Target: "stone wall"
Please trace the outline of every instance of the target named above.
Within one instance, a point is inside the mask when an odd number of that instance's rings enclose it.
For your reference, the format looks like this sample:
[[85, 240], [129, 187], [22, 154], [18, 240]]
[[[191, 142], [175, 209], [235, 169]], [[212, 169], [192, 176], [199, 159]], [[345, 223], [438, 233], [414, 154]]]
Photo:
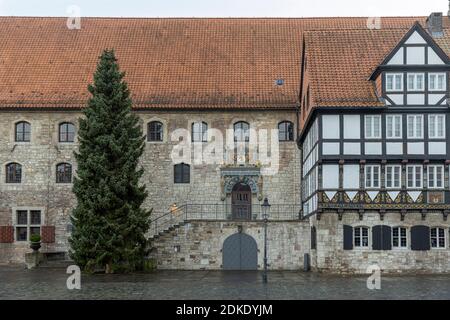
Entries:
[[[145, 127], [150, 121], [159, 121], [163, 123], [165, 128], [163, 143], [154, 143], [148, 142], [142, 161], [145, 171], [144, 182], [148, 185], [149, 196], [145, 206], [154, 208], [156, 216], [166, 212], [173, 203], [180, 205], [187, 203], [204, 204], [217, 204], [232, 203], [229, 196], [225, 201], [221, 201], [221, 177], [219, 164], [192, 164], [191, 169], [191, 184], [174, 184], [173, 164], [171, 157], [172, 149], [180, 142], [171, 140], [171, 133], [180, 128], [190, 129], [193, 122], [198, 121], [203, 121], [207, 123], [209, 128], [216, 129], [223, 133], [224, 140], [226, 129], [232, 129], [235, 122], [242, 121], [248, 122], [253, 129], [277, 129], [279, 122], [286, 120], [296, 123], [296, 112], [273, 112], [269, 111], [247, 112], [212, 112], [185, 112], [181, 114], [176, 112], [146, 113], [139, 113]], [[279, 173], [272, 176], [263, 176], [262, 196], [267, 196], [272, 204], [297, 204], [300, 208], [300, 152], [294, 140], [289, 142], [280, 142], [279, 149]], [[259, 205], [258, 199], [254, 195], [252, 204]]]
[[[55, 172], [57, 163], [66, 162], [73, 164], [74, 174], [77, 166], [72, 152], [77, 150], [77, 143], [58, 143], [58, 127], [61, 122], [72, 122], [77, 126], [81, 112], [7, 111], [0, 113], [0, 225], [13, 225], [13, 208], [22, 207], [42, 208], [46, 225], [56, 225], [56, 243], [43, 245], [43, 250], [52, 251], [67, 251], [69, 215], [76, 202], [73, 195], [71, 184], [55, 184]], [[186, 185], [174, 184], [173, 165], [171, 154], [173, 146], [179, 142], [171, 142], [170, 136], [175, 129], [183, 128], [190, 131], [192, 122], [197, 121], [206, 121], [210, 127], [223, 131], [227, 128], [232, 128], [235, 121], [247, 121], [254, 129], [277, 129], [278, 122], [286, 120], [296, 123], [295, 112], [282, 111], [226, 112], [213, 111], [203, 112], [145, 112], [138, 112], [145, 133], [148, 122], [158, 120], [164, 123], [164, 140], [161, 144], [147, 142], [141, 162], [145, 170], [142, 182], [146, 184], [149, 195], [144, 207], [154, 209], [154, 216], [167, 212], [171, 204], [198, 203], [224, 204], [231, 199], [221, 200], [221, 181], [219, 165], [202, 164], [194, 165], [191, 169], [191, 183]], [[299, 204], [300, 158], [295, 141], [280, 143], [280, 170], [278, 175], [264, 177], [262, 194], [269, 197], [271, 204]], [[11, 244], [0, 244], [0, 263], [24, 261], [24, 253], [29, 251], [28, 243], [15, 242]], [[5, 184], [5, 164], [15, 162], [22, 164], [22, 184]], [[14, 125], [20, 121], [28, 121], [31, 125], [31, 143], [15, 143], [14, 138]], [[254, 196], [252, 204], [259, 205], [258, 199]]]
[[[242, 225], [242, 232], [256, 239], [258, 250], [258, 269], [263, 269], [264, 247], [264, 224], [259, 222], [203, 221], [191, 221], [191, 222], [161, 237], [153, 242], [154, 249], [151, 256], [157, 260], [158, 269], [180, 270], [222, 270], [222, 249], [224, 241], [230, 236], [238, 232], [238, 227]], [[309, 252], [310, 245], [309, 226], [309, 222], [281, 222], [269, 222], [268, 227], [268, 261], [270, 270], [303, 270], [304, 254]]]
[[[317, 228], [317, 250], [311, 250], [311, 261], [314, 270], [325, 272], [352, 273], [366, 273], [367, 267], [377, 263], [383, 271], [389, 273], [411, 272], [426, 273], [450, 273], [449, 227], [450, 221], [444, 221], [442, 214], [434, 213], [428, 213], [424, 221], [420, 213], [407, 213], [403, 222], [399, 213], [387, 213], [382, 222], [378, 213], [365, 213], [361, 221], [357, 213], [344, 213], [340, 222], [336, 213], [323, 213], [319, 221], [315, 217], [311, 218], [311, 224]], [[369, 248], [363, 249], [343, 250], [343, 225], [372, 227], [376, 225], [387, 225], [393, 227], [407, 227], [408, 249], [395, 249], [383, 251], [372, 250], [371, 243], [371, 230], [369, 230]], [[416, 225], [423, 225], [431, 227], [443, 227], [446, 231], [446, 249], [433, 249], [426, 251], [415, 251], [411, 250], [410, 228]]]

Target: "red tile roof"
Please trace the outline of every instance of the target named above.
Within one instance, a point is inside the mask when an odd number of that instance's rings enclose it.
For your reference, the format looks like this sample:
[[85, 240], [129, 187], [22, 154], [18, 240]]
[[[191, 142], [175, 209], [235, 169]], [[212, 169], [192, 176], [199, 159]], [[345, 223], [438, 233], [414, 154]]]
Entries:
[[[315, 95], [320, 95], [321, 102], [331, 104], [334, 96], [346, 103], [374, 103], [375, 99], [368, 83], [360, 82], [370, 71], [401, 35], [417, 20], [424, 22], [425, 18], [403, 17], [382, 18], [383, 31], [366, 31], [367, 18], [240, 18], [188, 19], [169, 18], [153, 19], [125, 18], [82, 18], [82, 30], [68, 30], [65, 18], [46, 18], [2, 17], [0, 21], [0, 107], [54, 107], [77, 108], [83, 106], [88, 98], [87, 86], [92, 80], [98, 57], [104, 48], [114, 48], [133, 95], [135, 106], [143, 108], [293, 108], [298, 105], [301, 73], [302, 38], [305, 31], [318, 30], [343, 30], [336, 32], [308, 32], [308, 44], [317, 56], [316, 63], [323, 62], [325, 66], [315, 66], [328, 77], [313, 80], [320, 84]], [[381, 40], [383, 44], [368, 52], [349, 46], [347, 41], [370, 47], [371, 41]], [[356, 89], [352, 96], [339, 96], [342, 88]], [[344, 84], [339, 81], [348, 70], [353, 76]], [[275, 84], [276, 79], [283, 79], [285, 83], [281, 87]], [[322, 49], [314, 46], [315, 41], [326, 47]], [[350, 64], [355, 70], [346, 69]], [[343, 40], [341, 47], [336, 44]]]
[[[373, 30], [319, 31], [305, 32], [305, 39], [306, 53], [311, 99], [311, 107], [325, 107], [384, 106], [377, 95], [374, 82], [368, 80], [372, 74], [403, 38], [409, 29], [389, 29]], [[444, 37], [434, 39], [448, 56], [450, 52], [450, 29], [444, 29]]]

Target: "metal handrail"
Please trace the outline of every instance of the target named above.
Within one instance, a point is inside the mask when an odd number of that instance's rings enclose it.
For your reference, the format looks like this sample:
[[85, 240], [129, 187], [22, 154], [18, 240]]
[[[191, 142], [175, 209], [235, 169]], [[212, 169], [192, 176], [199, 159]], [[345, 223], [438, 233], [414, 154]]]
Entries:
[[[150, 236], [156, 235], [170, 228], [180, 224], [186, 221], [198, 220], [215, 221], [229, 220], [242, 221], [262, 221], [263, 218], [261, 205], [249, 205], [219, 204], [215, 203], [207, 204], [185, 204], [157, 217], [150, 222]], [[297, 204], [272, 204], [268, 220], [271, 221], [297, 221], [302, 219], [301, 212], [301, 206]], [[241, 215], [239, 218], [239, 212]]]

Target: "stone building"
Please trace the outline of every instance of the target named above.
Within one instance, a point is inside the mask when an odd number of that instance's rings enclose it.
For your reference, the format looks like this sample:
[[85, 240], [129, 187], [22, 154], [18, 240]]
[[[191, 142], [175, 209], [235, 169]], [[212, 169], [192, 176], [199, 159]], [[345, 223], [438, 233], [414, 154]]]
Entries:
[[[132, 94], [135, 112], [139, 115], [147, 140], [141, 163], [145, 171], [143, 179], [149, 193], [145, 206], [153, 209], [153, 219], [148, 236], [154, 248], [151, 254], [161, 269], [255, 270], [264, 268], [264, 230], [263, 201], [266, 197], [271, 204], [268, 225], [268, 253], [269, 269], [302, 270], [307, 254], [313, 270], [335, 272], [364, 272], [369, 265], [377, 263], [386, 271], [448, 272], [450, 268], [448, 208], [448, 168], [442, 183], [443, 200], [438, 210], [402, 203], [392, 211], [382, 203], [366, 208], [334, 204], [334, 196], [325, 201], [327, 194], [365, 193], [364, 183], [348, 193], [341, 184], [331, 191], [322, 182], [335, 176], [334, 169], [324, 172], [323, 163], [337, 161], [339, 181], [346, 161], [357, 159], [357, 168], [364, 170], [364, 157], [353, 154], [323, 154], [323, 145], [345, 144], [340, 137], [323, 141], [323, 132], [334, 134], [336, 123], [324, 127], [323, 107], [348, 107], [350, 116], [361, 115], [352, 112], [363, 107], [385, 108], [391, 100], [380, 91], [377, 69], [410, 30], [416, 30], [440, 49], [441, 69], [432, 68], [432, 73], [447, 72], [450, 18], [446, 17], [429, 22], [426, 18], [382, 18], [380, 27], [363, 18], [251, 19], [150, 19], [82, 18], [81, 29], [69, 29], [63, 18], [0, 18], [1, 45], [0, 50], [0, 263], [23, 262], [30, 234], [41, 233], [44, 252], [67, 252], [71, 227], [69, 218], [75, 203], [71, 183], [77, 167], [73, 154], [77, 147], [76, 126], [88, 96], [87, 86], [91, 81], [98, 57], [104, 48], [114, 48]], [[416, 226], [429, 227], [439, 248], [411, 249], [411, 229]], [[398, 226], [396, 239], [407, 244], [395, 251], [373, 246], [379, 233]], [[439, 111], [448, 123], [447, 88], [441, 94]], [[448, 155], [439, 155], [438, 160], [448, 167]], [[357, 232], [359, 241], [367, 242], [367, 246], [354, 247]], [[386, 154], [373, 154], [372, 159], [384, 158]], [[347, 143], [365, 143], [352, 138]], [[397, 187], [400, 195], [407, 188]], [[415, 73], [425, 72], [422, 65]]]

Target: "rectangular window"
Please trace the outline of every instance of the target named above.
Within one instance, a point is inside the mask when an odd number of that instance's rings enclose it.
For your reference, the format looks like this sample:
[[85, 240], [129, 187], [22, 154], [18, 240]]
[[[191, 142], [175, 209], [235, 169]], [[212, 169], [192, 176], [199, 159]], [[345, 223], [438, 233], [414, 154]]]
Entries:
[[423, 115], [408, 115], [407, 118], [407, 124], [408, 138], [418, 139], [422, 139], [423, 137]]
[[401, 186], [401, 166], [399, 165], [389, 165], [387, 166], [386, 167], [386, 188], [400, 188]]
[[422, 188], [423, 167], [419, 165], [411, 165], [407, 166], [407, 187], [411, 189], [418, 189]]
[[366, 139], [377, 139], [381, 138], [381, 116], [379, 115], [370, 115], [365, 116], [365, 135]]
[[445, 230], [444, 228], [431, 228], [430, 233], [431, 247], [434, 248], [441, 249], [446, 247]]
[[364, 248], [369, 246], [369, 238], [368, 233], [369, 235], [369, 229], [366, 227], [356, 227], [354, 230], [354, 246], [358, 248]]
[[386, 132], [387, 138], [394, 139], [401, 139], [402, 137], [402, 116], [400, 115], [387, 115], [386, 118]]
[[395, 91], [403, 91], [403, 74], [395, 74], [390, 73], [386, 74], [386, 91], [390, 92]]
[[408, 91], [424, 91], [424, 83], [425, 75], [422, 73], [408, 73], [407, 77], [408, 81]]
[[433, 115], [429, 115], [428, 122], [428, 126], [429, 138], [432, 139], [436, 139], [440, 138], [445, 139], [445, 115], [441, 114], [437, 115], [435, 114], [431, 114]]
[[365, 184], [366, 188], [379, 188], [380, 186], [380, 166], [378, 165], [367, 165], [365, 168]]
[[392, 229], [392, 246], [395, 248], [407, 248], [407, 232], [406, 228], [402, 227], [396, 227]]
[[41, 221], [42, 219], [40, 210], [16, 210], [16, 223], [15, 225], [16, 241], [24, 242], [29, 241], [31, 235], [36, 234], [40, 235], [41, 229]]
[[430, 91], [442, 91], [446, 90], [446, 74], [444, 73], [430, 73], [429, 76], [429, 83], [428, 87]]
[[428, 188], [435, 189], [443, 188], [444, 174], [444, 167], [441, 165], [432, 165], [428, 166]]

